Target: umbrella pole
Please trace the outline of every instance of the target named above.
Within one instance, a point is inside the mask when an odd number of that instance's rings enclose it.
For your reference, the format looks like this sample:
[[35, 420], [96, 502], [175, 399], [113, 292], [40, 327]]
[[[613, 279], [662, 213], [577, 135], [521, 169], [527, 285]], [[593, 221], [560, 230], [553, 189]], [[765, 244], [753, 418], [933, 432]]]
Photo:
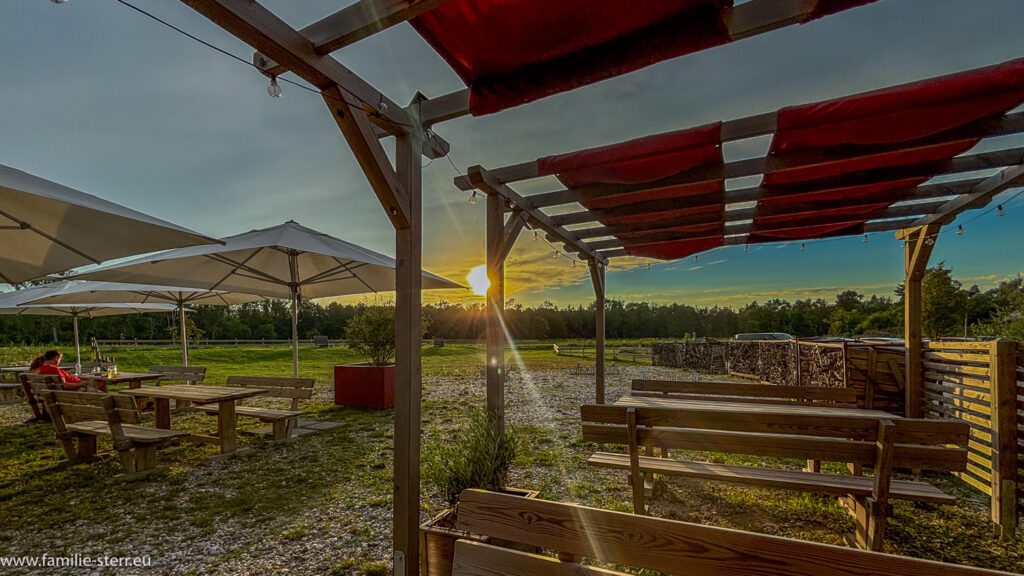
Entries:
[[188, 356], [188, 349], [186, 325], [186, 320], [185, 309], [183, 303], [179, 301], [178, 305], [179, 315], [179, 326], [182, 345], [182, 352], [183, 362], [185, 366], [188, 366], [189, 361]]
[[75, 373], [80, 375], [81, 371], [80, 344], [79, 339], [78, 314], [72, 314], [73, 322], [73, 334], [75, 345], [76, 356]]
[[293, 367], [293, 377], [298, 378], [298, 348], [297, 327], [298, 305], [298, 294], [296, 288], [292, 288], [291, 302], [292, 322], [292, 345]]

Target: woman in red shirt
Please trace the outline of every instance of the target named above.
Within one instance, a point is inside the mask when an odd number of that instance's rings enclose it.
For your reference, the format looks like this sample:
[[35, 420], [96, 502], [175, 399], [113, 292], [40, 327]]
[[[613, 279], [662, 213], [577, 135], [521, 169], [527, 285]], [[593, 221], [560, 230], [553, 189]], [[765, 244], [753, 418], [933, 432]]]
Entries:
[[[47, 374], [56, 375], [60, 377], [63, 384], [62, 388], [65, 390], [79, 390], [91, 384], [91, 382], [85, 381], [71, 374], [58, 367], [62, 358], [62, 353], [57, 350], [48, 350], [44, 354], [33, 361], [30, 367], [30, 371], [40, 374]], [[102, 391], [106, 393], [106, 388], [104, 383], [99, 383], [97, 387]]]

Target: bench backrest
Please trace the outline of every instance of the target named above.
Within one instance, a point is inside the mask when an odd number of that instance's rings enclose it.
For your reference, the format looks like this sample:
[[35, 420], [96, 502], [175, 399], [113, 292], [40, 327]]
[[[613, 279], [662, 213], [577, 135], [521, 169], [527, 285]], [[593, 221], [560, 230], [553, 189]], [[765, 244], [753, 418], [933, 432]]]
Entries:
[[115, 411], [119, 422], [129, 424], [140, 424], [141, 420], [136, 401], [134, 397], [129, 395], [88, 392], [54, 390], [43, 393], [44, 398], [48, 399], [47, 406], [56, 408], [56, 412], [51, 412], [51, 416], [55, 419], [59, 417], [66, 423], [73, 423], [85, 420], [108, 420], [108, 409]]
[[298, 410], [300, 399], [308, 399], [312, 397], [315, 380], [311, 378], [259, 377], [248, 376], [229, 376], [225, 383], [230, 386], [258, 388], [269, 390], [265, 396], [271, 397], [291, 399], [290, 410]]
[[[461, 494], [457, 526], [459, 530], [584, 558], [594, 563], [611, 563], [668, 574], [689, 574], [707, 576], [794, 576], [890, 574], [896, 576], [917, 576], [923, 574], [942, 574], [946, 576], [1004, 575], [1009, 573], [993, 571], [715, 527], [475, 490], [467, 490]], [[520, 552], [460, 541], [456, 544], [454, 576], [492, 576], [500, 574], [520, 576], [549, 575], [579, 576], [621, 574]]]
[[57, 375], [42, 375], [28, 372], [17, 374], [27, 400], [34, 414], [38, 418], [43, 417], [42, 404], [42, 399], [37, 396], [48, 390], [56, 390], [61, 388], [62, 384], [61, 378]]
[[857, 407], [857, 391], [851, 388], [832, 388], [803, 386], [771, 385], [728, 382], [670, 381], [637, 379], [632, 381], [631, 392], [632, 396], [703, 399], [720, 398], [725, 401], [773, 404], [807, 405], [818, 404], [840, 407]]
[[188, 384], [193, 384], [204, 381], [207, 370], [207, 367], [170, 365], [155, 365], [149, 367], [149, 372], [155, 374], [162, 374], [164, 375], [157, 383], [172, 382], [180, 382]]
[[[876, 448], [880, 427], [878, 417], [829, 415], [827, 409], [800, 408], [806, 413], [796, 414], [780, 406], [778, 410], [744, 410], [742, 405], [696, 403], [687, 408], [684, 401], [666, 401], [664, 406], [585, 405], [581, 407], [584, 440], [597, 443], [648, 446], [666, 448], [865, 464], [876, 464], [878, 453]], [[968, 443], [969, 425], [963, 421], [935, 419], [904, 419], [893, 416], [893, 426], [893, 466], [908, 468], [947, 471], [961, 471], [966, 468], [967, 452], [961, 447]], [[635, 418], [635, 428], [630, 427], [630, 418]]]
[[318, 335], [313, 337], [313, 342], [315, 346], [321, 347], [325, 347], [329, 345], [329, 340], [327, 336], [322, 335]]

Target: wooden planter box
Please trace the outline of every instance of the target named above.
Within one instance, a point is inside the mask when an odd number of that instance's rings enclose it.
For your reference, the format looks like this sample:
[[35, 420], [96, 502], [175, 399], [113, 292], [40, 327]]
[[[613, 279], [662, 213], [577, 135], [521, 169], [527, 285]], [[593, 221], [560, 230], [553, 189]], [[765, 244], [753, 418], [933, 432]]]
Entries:
[[339, 365], [334, 366], [334, 404], [339, 405], [380, 409], [394, 407], [394, 365], [384, 366], [375, 366], [367, 364]]
[[[485, 542], [495, 545], [506, 545], [491, 538], [447, 527], [449, 525], [454, 526], [457, 509], [447, 509], [420, 526], [420, 554], [421, 576], [452, 576], [455, 542], [460, 539], [464, 539]], [[518, 495], [528, 498], [534, 498], [538, 495], [537, 491], [513, 488], [503, 488], [500, 492]]]

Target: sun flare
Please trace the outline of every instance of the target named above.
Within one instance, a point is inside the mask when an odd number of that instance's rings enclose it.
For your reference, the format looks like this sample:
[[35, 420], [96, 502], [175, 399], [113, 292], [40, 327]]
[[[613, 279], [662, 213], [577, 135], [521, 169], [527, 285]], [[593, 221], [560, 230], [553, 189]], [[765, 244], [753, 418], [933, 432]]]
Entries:
[[487, 275], [487, 268], [485, 264], [472, 268], [467, 275], [466, 279], [470, 286], [474, 295], [485, 296], [490, 285], [490, 281]]

